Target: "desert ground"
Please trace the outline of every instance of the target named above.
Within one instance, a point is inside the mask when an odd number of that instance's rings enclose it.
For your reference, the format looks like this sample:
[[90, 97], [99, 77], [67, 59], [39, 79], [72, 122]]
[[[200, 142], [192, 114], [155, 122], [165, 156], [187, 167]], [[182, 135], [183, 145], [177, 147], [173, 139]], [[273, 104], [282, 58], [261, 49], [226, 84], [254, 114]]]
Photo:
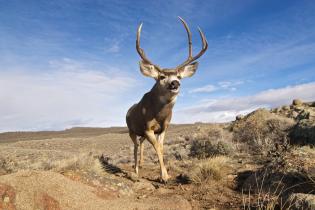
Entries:
[[159, 166], [156, 155], [151, 145], [146, 141], [144, 154], [145, 161], [138, 178], [133, 171], [133, 144], [129, 137], [127, 128], [74, 128], [63, 131], [21, 132], [0, 133], [0, 209], [12, 210], [47, 209], [51, 210], [64, 209], [176, 209], [180, 210], [189, 209], [315, 209], [315, 103], [294, 100], [292, 104], [269, 110], [259, 109], [245, 116], [237, 116], [236, 120], [230, 123], [216, 124], [197, 123], [188, 125], [170, 125], [165, 142], [164, 157], [171, 179], [167, 184], [159, 183]]

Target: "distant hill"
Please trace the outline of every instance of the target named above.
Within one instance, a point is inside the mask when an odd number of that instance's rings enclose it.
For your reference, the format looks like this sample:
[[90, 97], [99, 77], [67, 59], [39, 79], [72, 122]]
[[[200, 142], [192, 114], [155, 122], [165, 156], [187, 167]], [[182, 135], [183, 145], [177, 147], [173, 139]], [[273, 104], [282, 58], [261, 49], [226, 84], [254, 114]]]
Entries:
[[80, 137], [87, 137], [96, 136], [108, 133], [127, 133], [128, 131], [126, 127], [113, 127], [105, 128], [83, 127], [73, 127], [75, 128], [68, 129], [61, 131], [33, 131], [19, 132], [21, 131], [14, 132], [10, 132], [0, 133], [0, 143], [13, 142], [17, 141], [30, 140], [49, 139], [53, 138]]

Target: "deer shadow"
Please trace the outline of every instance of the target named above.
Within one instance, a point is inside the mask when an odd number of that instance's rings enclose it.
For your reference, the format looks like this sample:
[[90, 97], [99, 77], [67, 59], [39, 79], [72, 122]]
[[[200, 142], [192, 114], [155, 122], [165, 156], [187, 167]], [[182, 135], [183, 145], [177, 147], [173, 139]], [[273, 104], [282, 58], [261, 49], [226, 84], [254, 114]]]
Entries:
[[140, 181], [139, 180], [139, 178], [133, 173], [125, 170], [111, 163], [110, 162], [110, 158], [105, 156], [104, 154], [98, 158], [102, 166], [102, 169], [106, 172], [112, 174], [116, 176], [125, 178], [130, 180], [134, 182]]

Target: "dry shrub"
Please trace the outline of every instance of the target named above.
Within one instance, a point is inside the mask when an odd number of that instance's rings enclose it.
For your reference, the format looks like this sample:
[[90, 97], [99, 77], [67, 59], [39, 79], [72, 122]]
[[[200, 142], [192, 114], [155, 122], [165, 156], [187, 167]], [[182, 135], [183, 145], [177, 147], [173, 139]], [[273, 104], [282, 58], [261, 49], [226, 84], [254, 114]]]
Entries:
[[[307, 208], [294, 208], [299, 200], [291, 198], [294, 193], [290, 194], [291, 189], [300, 185], [301, 184], [297, 184], [285, 188], [284, 182], [281, 182], [285, 179], [284, 175], [280, 180], [273, 182], [274, 186], [272, 187], [268, 184], [263, 182], [266, 181], [268, 182], [267, 171], [265, 171], [261, 180], [256, 177], [256, 186], [253, 190], [253, 194], [249, 189], [247, 196], [242, 192], [242, 202], [244, 210], [248, 210], [255, 209], [259, 210], [292, 209], [309, 209]], [[306, 195], [308, 194], [303, 194]]]
[[[263, 166], [254, 173], [250, 174], [239, 186], [241, 188], [246, 192], [250, 190], [257, 192], [261, 188], [266, 191], [272, 190], [279, 189], [279, 183], [281, 183], [281, 188], [291, 190], [286, 190], [286, 193], [307, 193], [315, 190], [314, 180], [315, 178], [315, 149], [306, 146], [302, 147], [291, 148], [290, 150], [282, 152], [276, 152], [269, 157]], [[262, 183], [265, 185], [259, 187], [257, 183]]]
[[246, 195], [242, 193], [242, 201], [243, 209], [246, 210], [256, 209], [257, 210], [261, 210], [290, 209], [295, 203], [296, 202], [291, 202], [288, 198], [284, 199], [281, 192], [280, 193], [270, 192], [261, 192], [253, 194], [250, 193], [250, 192]]
[[229, 158], [224, 156], [219, 156], [211, 158], [210, 158], [200, 161], [194, 165], [189, 176], [190, 180], [194, 183], [198, 184], [202, 184], [212, 180], [218, 181], [221, 180], [226, 173], [228, 171], [224, 170], [228, 167]]
[[228, 131], [224, 129], [225, 124], [203, 124], [205, 125], [200, 125], [196, 127], [195, 132], [193, 132], [185, 136], [186, 141], [189, 141], [199, 139], [219, 140], [222, 140], [229, 137], [228, 133], [229, 133]]
[[249, 210], [253, 209], [260, 210], [272, 210], [279, 209], [279, 205], [278, 203], [279, 197], [276, 195], [267, 193], [265, 194], [258, 194], [250, 195], [252, 194], [244, 195], [242, 197], [243, 210]]
[[280, 153], [276, 153], [267, 161], [263, 167], [243, 178], [239, 175], [241, 182], [238, 189], [247, 194], [243, 196], [244, 209], [290, 209], [288, 206], [292, 206], [296, 204], [294, 200], [287, 200], [294, 194], [301, 193], [307, 195], [315, 191], [315, 149], [308, 146], [302, 147], [294, 147], [287, 151]]
[[[274, 182], [278, 184], [273, 188], [270, 187], [266, 189], [266, 186], [268, 186], [265, 182], [269, 179], [267, 170], [260, 170], [260, 171], [252, 174], [246, 181], [250, 184], [249, 188], [245, 189], [242, 188], [242, 199], [243, 209], [246, 210], [254, 209], [261, 210], [270, 210], [279, 209], [279, 205], [282, 201], [281, 200], [281, 196], [283, 191], [282, 178], [280, 181]], [[247, 195], [243, 193], [247, 191]]]
[[251, 113], [241, 120], [237, 121], [232, 125], [233, 137], [234, 141], [239, 142], [246, 143], [246, 144], [252, 152], [257, 153], [265, 154], [277, 145], [286, 145], [288, 142], [288, 132], [295, 124], [294, 120], [289, 118], [278, 116], [275, 114], [271, 113], [267, 110], [263, 109], [259, 109]]
[[192, 140], [190, 143], [190, 156], [193, 157], [200, 159], [203, 159], [220, 155], [230, 155], [234, 149], [234, 144], [232, 141], [232, 137], [231, 132], [230, 132], [226, 129], [225, 129], [223, 125], [215, 124], [214, 124], [204, 128], [197, 133], [193, 135]]
[[190, 150], [190, 156], [193, 157], [200, 159], [203, 159], [220, 155], [227, 155], [231, 154], [232, 148], [230, 145], [222, 141], [212, 142], [210, 140], [206, 139], [204, 140], [194, 140], [191, 145]]

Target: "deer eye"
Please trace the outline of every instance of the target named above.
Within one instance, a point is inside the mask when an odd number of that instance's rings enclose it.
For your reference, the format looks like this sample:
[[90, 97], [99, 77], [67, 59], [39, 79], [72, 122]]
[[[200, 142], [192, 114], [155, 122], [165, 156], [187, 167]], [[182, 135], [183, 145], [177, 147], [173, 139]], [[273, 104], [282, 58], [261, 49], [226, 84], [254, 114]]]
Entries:
[[160, 80], [164, 80], [166, 77], [164, 75], [160, 75]]

